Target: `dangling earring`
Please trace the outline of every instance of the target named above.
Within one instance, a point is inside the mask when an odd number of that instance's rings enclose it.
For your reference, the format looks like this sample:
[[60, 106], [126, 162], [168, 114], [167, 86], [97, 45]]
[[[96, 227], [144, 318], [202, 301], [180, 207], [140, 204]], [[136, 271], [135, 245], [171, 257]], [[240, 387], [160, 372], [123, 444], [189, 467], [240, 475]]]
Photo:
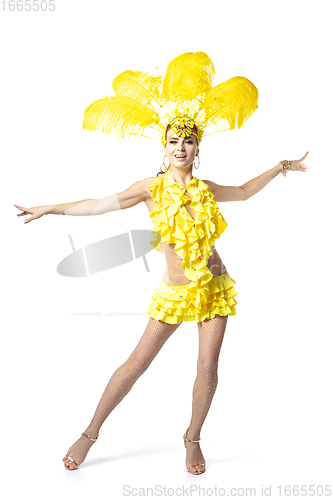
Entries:
[[193, 163], [193, 164], [196, 169], [198, 169], [200, 165], [200, 160], [199, 155], [197, 156], [198, 160], [198, 166], [195, 165], [195, 159]]
[[168, 156], [166, 155], [164, 155], [163, 160], [163, 164], [166, 169], [164, 172], [164, 173], [167, 172], [167, 171], [170, 166], [170, 162], [169, 161], [169, 165], [165, 165], [164, 158]]

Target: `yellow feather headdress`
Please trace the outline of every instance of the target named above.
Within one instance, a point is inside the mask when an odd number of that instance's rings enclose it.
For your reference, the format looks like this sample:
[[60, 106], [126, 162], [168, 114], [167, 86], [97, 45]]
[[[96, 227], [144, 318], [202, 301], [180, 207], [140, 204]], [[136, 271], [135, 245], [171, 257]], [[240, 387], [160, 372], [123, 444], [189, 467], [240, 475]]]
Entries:
[[[113, 132], [117, 139], [138, 135], [146, 137], [145, 132], [149, 129], [159, 133], [162, 144], [166, 145], [166, 129], [169, 124], [176, 135], [186, 137], [192, 133], [196, 135], [199, 144], [206, 129], [214, 132], [234, 129], [236, 125], [239, 129], [258, 107], [258, 90], [251, 81], [244, 77], [234, 77], [214, 87], [212, 85], [215, 69], [210, 57], [205, 52], [189, 52], [180, 55], [170, 62], [164, 78], [137, 71], [124, 71], [113, 80], [112, 86], [115, 96], [108, 95], [94, 102], [86, 108], [83, 121], [83, 128], [93, 131], [98, 130], [107, 134]], [[198, 133], [192, 131], [195, 125]], [[148, 137], [155, 140], [159, 137]]]

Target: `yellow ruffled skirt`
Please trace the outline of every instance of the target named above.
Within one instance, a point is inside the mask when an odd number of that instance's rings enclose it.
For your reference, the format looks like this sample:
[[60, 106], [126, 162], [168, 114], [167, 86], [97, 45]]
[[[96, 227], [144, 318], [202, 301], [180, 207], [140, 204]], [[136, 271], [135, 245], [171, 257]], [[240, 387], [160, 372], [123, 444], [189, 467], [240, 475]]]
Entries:
[[[185, 291], [188, 285], [175, 286], [167, 285], [161, 280], [154, 290], [155, 293], [149, 303], [150, 307], [145, 312], [152, 318], [171, 324], [179, 324], [183, 321], [196, 321], [197, 323], [219, 316], [233, 315], [237, 314], [234, 306], [238, 303], [234, 298], [237, 294], [233, 286], [236, 283], [228, 273], [214, 277], [201, 289], [197, 289], [195, 299]], [[199, 295], [199, 305], [194, 305], [198, 303], [198, 293]]]

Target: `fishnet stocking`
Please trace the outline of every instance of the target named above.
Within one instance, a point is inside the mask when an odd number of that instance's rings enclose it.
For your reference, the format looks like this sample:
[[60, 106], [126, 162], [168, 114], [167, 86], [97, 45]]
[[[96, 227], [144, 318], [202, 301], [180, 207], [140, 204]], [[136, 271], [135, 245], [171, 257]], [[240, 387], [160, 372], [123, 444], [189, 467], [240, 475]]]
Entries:
[[[147, 326], [142, 336], [137, 345], [125, 363], [120, 366], [113, 374], [101, 398], [91, 422], [85, 431], [85, 433], [94, 438], [98, 436], [99, 430], [106, 419], [111, 412], [123, 399], [130, 391], [134, 384], [138, 379], [147, 369], [166, 341], [181, 324], [170, 324], [150, 318]], [[69, 455], [78, 465], [83, 462], [93, 442], [85, 436], [81, 436], [68, 451], [67, 455]], [[64, 461], [69, 464], [69, 468], [76, 468], [72, 462], [64, 457]]]
[[[218, 361], [227, 322], [228, 316], [215, 316], [217, 317], [198, 323], [199, 343], [199, 352], [197, 366], [197, 374], [194, 385], [192, 403], [192, 416], [189, 427], [187, 431], [186, 438], [193, 440], [198, 440], [200, 436], [200, 431], [210, 407], [212, 400], [216, 390], [218, 378]], [[203, 457], [200, 447], [200, 443], [185, 442], [187, 453], [186, 465], [205, 463]], [[198, 470], [203, 470], [203, 467], [193, 467], [192, 471]]]

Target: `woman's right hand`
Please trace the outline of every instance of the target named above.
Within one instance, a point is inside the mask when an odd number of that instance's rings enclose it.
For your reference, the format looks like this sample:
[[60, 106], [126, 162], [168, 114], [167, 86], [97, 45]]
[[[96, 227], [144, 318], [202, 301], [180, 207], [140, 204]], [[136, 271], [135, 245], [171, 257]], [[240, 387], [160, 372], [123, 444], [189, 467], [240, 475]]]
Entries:
[[32, 216], [24, 221], [24, 223], [27, 223], [33, 220], [37, 219], [41, 217], [47, 213], [47, 207], [43, 206], [39, 206], [35, 207], [27, 208], [14, 204], [15, 207], [23, 211], [22, 212], [22, 213], [17, 214], [17, 216], [24, 216], [29, 214], [33, 215]]

